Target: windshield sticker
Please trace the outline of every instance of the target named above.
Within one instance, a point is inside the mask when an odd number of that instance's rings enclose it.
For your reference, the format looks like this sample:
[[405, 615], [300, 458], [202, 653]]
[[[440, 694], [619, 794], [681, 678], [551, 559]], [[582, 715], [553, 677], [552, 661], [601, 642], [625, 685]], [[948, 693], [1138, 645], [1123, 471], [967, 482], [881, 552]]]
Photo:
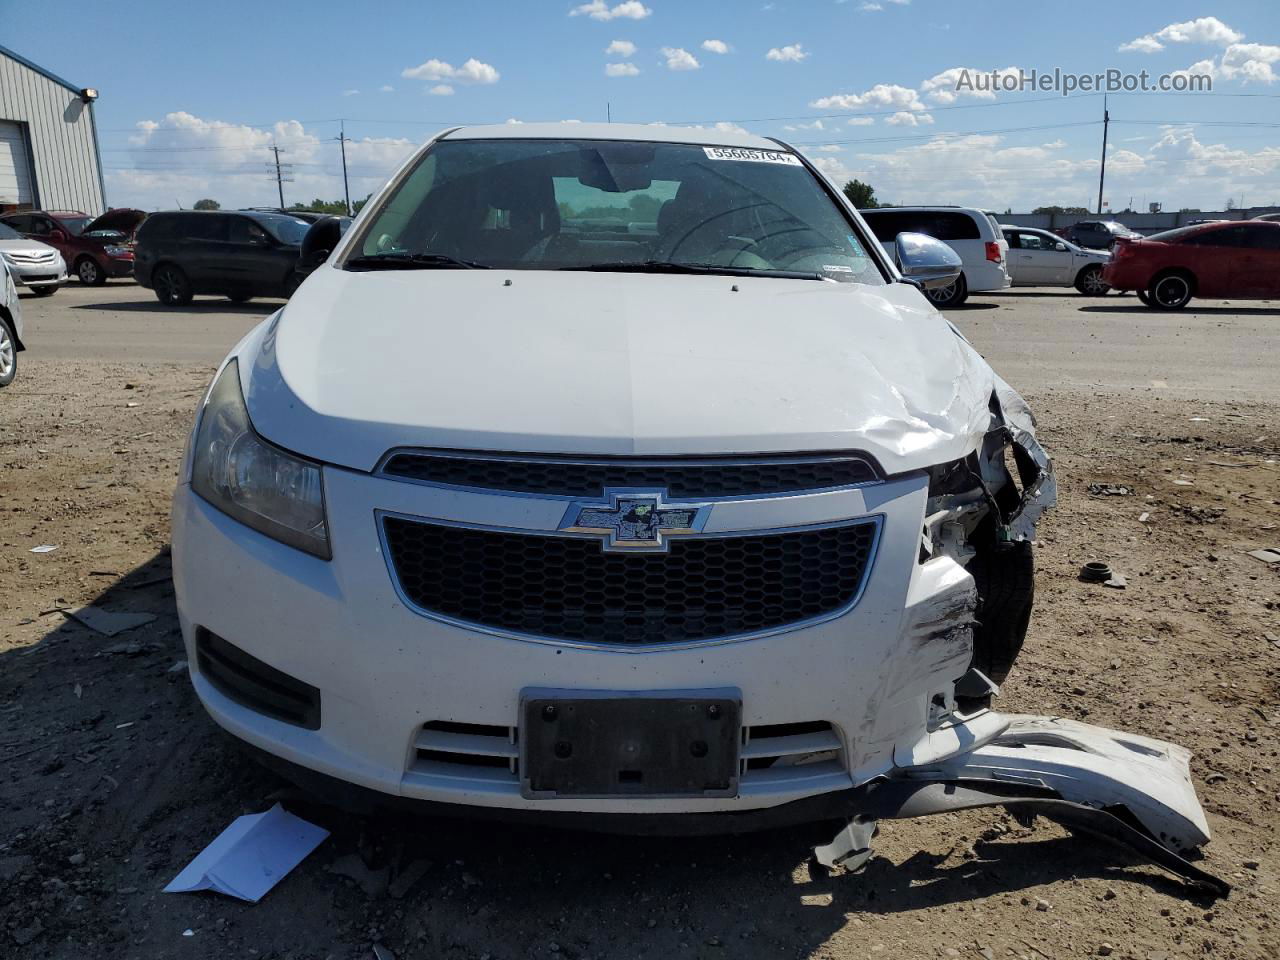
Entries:
[[773, 163], [795, 166], [802, 166], [800, 159], [793, 154], [785, 152], [739, 148], [717, 147], [704, 147], [707, 158], [715, 160], [726, 160]]
[[826, 272], [845, 273], [852, 274], [854, 271], [852, 267], [845, 265], [838, 265], [824, 264], [821, 269]]

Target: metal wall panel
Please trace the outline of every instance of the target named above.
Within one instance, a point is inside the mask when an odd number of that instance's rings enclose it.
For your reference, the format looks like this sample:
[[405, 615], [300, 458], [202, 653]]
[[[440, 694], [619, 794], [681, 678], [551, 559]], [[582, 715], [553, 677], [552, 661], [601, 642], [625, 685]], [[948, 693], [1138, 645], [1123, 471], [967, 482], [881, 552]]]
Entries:
[[32, 203], [44, 209], [77, 210], [93, 215], [103, 213], [106, 206], [97, 151], [92, 106], [82, 102], [77, 92], [0, 50], [0, 121], [12, 121], [25, 124], [34, 199]]

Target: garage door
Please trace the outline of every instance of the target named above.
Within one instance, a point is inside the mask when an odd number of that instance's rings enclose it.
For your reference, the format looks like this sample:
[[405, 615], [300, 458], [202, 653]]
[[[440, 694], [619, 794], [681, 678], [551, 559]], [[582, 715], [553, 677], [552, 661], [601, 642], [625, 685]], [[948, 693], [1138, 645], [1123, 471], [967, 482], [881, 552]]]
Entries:
[[22, 126], [10, 121], [0, 120], [0, 206], [24, 205], [29, 206], [34, 204], [32, 185], [28, 162], [28, 151]]

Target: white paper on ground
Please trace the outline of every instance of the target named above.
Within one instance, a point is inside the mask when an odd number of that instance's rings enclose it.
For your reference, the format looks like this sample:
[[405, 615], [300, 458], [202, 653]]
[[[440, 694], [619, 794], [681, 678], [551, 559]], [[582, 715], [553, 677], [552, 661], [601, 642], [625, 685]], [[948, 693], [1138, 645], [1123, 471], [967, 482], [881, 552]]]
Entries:
[[328, 835], [328, 831], [292, 815], [276, 804], [267, 812], [239, 817], [189, 863], [164, 889], [165, 893], [211, 890], [255, 903], [321, 843]]

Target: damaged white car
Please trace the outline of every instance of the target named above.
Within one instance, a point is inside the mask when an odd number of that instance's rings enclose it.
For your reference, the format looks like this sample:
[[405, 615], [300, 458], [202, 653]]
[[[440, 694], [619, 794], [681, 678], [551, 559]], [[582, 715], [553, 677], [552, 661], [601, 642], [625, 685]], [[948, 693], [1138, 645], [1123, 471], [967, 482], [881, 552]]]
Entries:
[[820, 818], [848, 823], [818, 859], [854, 867], [866, 858], [875, 821], [994, 803], [1114, 835], [1195, 883], [1216, 884], [1184, 858], [1209, 838], [1180, 747], [1059, 719], [1000, 715], [989, 704], [1021, 647], [1032, 609], [1034, 523], [1056, 496], [1052, 469], [1026, 405], [930, 304], [919, 288], [954, 281], [959, 261], [937, 240], [903, 234], [893, 263], [834, 185], [785, 143], [685, 128], [572, 125], [470, 127], [441, 133], [405, 164], [345, 234], [316, 224], [302, 255], [327, 258], [287, 304], [234, 348], [201, 407], [174, 506], [172, 557], [194, 688], [214, 719], [297, 780], [345, 801], [414, 801], [429, 809], [619, 830], [728, 832]]

